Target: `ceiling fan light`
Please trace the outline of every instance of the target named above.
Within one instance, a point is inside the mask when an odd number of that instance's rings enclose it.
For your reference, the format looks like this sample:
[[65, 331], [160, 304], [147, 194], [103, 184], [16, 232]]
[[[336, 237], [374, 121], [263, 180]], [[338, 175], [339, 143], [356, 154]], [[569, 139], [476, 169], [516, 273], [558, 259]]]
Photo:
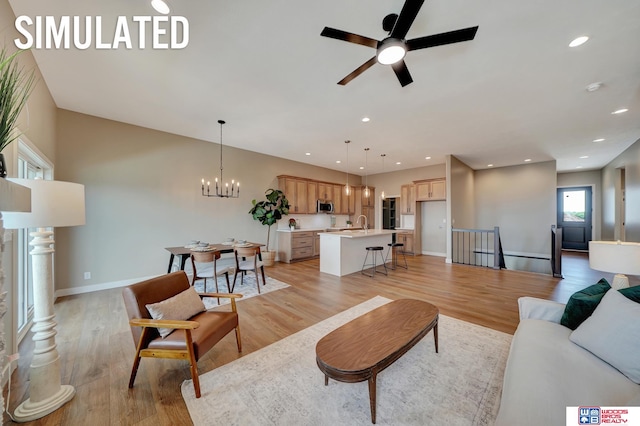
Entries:
[[152, 6], [158, 13], [165, 14], [165, 15], [170, 13], [170, 9], [168, 5], [162, 0], [152, 0], [151, 3]]
[[406, 49], [404, 43], [399, 40], [388, 40], [383, 41], [378, 49], [377, 54], [377, 59], [380, 64], [386, 65], [390, 65], [400, 61], [405, 57], [406, 53]]

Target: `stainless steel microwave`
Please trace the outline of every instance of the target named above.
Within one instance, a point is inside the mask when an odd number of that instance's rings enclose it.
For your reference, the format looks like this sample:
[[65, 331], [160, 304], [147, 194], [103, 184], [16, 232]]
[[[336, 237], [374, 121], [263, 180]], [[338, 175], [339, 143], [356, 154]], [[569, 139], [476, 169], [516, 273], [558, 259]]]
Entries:
[[332, 202], [331, 201], [323, 200], [318, 200], [317, 203], [317, 213], [333, 213], [334, 211], [334, 206]]

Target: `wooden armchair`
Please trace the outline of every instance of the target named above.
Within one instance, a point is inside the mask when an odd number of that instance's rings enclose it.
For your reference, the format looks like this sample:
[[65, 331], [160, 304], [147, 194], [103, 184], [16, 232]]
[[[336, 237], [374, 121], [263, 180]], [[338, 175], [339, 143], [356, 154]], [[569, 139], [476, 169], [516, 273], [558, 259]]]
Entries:
[[[136, 353], [129, 384], [129, 388], [133, 387], [141, 357], [148, 357], [182, 359], [189, 361], [196, 398], [201, 396], [197, 367], [197, 361], [231, 331], [235, 329], [238, 351], [242, 351], [239, 322], [235, 298], [242, 298], [241, 294], [202, 293], [199, 297], [210, 297], [231, 298], [231, 311], [203, 311], [186, 320], [152, 319], [146, 305], [160, 302], [177, 295], [190, 288], [188, 277], [183, 270], [172, 273], [131, 285], [123, 289], [123, 296], [136, 349]], [[157, 328], [175, 329], [167, 336], [162, 339]]]

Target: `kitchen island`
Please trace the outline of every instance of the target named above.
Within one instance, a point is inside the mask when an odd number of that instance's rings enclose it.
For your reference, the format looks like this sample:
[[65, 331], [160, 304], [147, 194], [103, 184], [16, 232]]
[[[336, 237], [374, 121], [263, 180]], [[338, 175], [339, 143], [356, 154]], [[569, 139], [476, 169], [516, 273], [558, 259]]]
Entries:
[[349, 230], [338, 232], [320, 233], [320, 271], [326, 273], [338, 276], [344, 276], [361, 270], [366, 254], [366, 247], [373, 246], [381, 246], [385, 248], [383, 254], [386, 254], [388, 247], [387, 245], [392, 242], [392, 235], [397, 231], [391, 230], [377, 230]]

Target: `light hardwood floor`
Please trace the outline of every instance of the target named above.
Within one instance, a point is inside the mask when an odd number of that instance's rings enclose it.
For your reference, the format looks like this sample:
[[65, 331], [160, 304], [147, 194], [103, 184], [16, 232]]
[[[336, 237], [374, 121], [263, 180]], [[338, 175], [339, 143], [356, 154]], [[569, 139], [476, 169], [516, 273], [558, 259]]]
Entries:
[[[388, 278], [377, 274], [374, 280], [358, 273], [340, 278], [320, 273], [318, 260], [287, 264], [280, 263], [266, 269], [267, 275], [292, 285], [285, 289], [238, 302], [242, 331], [243, 353], [238, 355], [233, 332], [227, 336], [197, 364], [201, 374], [255, 351], [377, 295], [392, 299], [414, 298], [428, 301], [438, 306], [442, 314], [513, 334], [518, 322], [517, 298], [526, 295], [565, 302], [573, 292], [595, 282], [603, 276], [610, 280], [610, 275], [589, 270], [585, 255], [569, 253], [562, 257], [567, 271], [563, 280], [546, 275], [514, 271], [498, 271], [487, 268], [446, 264], [443, 258], [427, 256], [408, 257], [409, 269], [390, 271]], [[57, 342], [62, 364], [62, 383], [74, 385], [77, 393], [73, 400], [47, 417], [28, 424], [39, 425], [190, 425], [191, 421], [180, 392], [180, 384], [190, 377], [188, 364], [184, 361], [143, 359], [133, 389], [127, 387], [134, 354], [134, 346], [119, 288], [104, 291], [61, 298], [55, 304], [58, 326]], [[13, 373], [9, 405], [11, 413], [28, 395], [28, 367], [33, 346], [29, 335], [20, 346], [19, 368]], [[4, 424], [15, 424], [4, 414]], [[164, 265], [158, 265], [158, 272], [162, 271]]]

